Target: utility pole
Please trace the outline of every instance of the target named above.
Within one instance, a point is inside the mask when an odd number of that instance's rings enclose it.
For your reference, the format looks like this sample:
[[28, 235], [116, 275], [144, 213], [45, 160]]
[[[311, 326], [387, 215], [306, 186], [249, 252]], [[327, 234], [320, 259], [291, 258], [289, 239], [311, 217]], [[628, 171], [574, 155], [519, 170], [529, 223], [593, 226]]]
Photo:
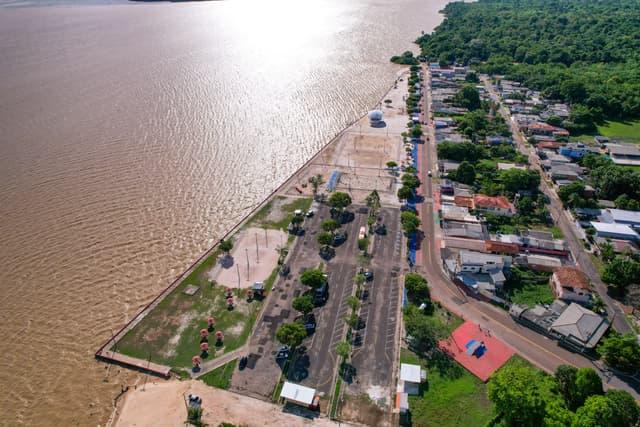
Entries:
[[259, 264], [259, 260], [258, 241], [258, 234], [257, 231], [255, 235], [256, 249], [256, 258], [257, 264]]
[[246, 257], [247, 265], [247, 281], [249, 281], [249, 263], [248, 248], [245, 248]]

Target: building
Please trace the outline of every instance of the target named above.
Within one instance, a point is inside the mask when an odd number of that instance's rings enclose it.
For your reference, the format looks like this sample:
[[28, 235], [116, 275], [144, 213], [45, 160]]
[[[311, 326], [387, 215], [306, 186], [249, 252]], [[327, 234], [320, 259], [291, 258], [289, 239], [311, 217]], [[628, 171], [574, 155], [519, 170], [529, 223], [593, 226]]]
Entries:
[[485, 240], [488, 238], [488, 233], [484, 224], [478, 223], [471, 223], [455, 221], [443, 221], [442, 227], [446, 237], [460, 237], [472, 239]]
[[625, 210], [617, 209], [606, 209], [601, 213], [600, 220], [603, 222], [611, 223], [622, 224], [628, 225], [634, 229], [640, 229], [640, 212], [634, 211]]
[[566, 345], [583, 349], [593, 349], [597, 344], [610, 326], [610, 323], [602, 317], [578, 304], [573, 303], [568, 306], [552, 324], [548, 330]]
[[564, 266], [556, 269], [550, 279], [550, 284], [553, 291], [557, 298], [567, 301], [576, 302], [584, 304], [591, 302], [593, 299], [590, 283], [588, 278], [582, 271], [575, 267], [569, 266]]
[[607, 320], [574, 302], [569, 305], [557, 299], [549, 308], [538, 305], [533, 308], [513, 304], [510, 308], [509, 313], [515, 320], [532, 329], [560, 341], [560, 344], [578, 351], [590, 350], [596, 346], [610, 325]]
[[638, 166], [640, 165], [640, 150], [636, 145], [630, 144], [607, 144], [607, 150], [612, 161], [617, 165]]
[[311, 407], [314, 403], [314, 399], [316, 395], [316, 390], [314, 389], [297, 384], [288, 382], [284, 382], [280, 395], [280, 398], [288, 402], [307, 407]]
[[420, 384], [426, 380], [426, 371], [424, 370], [418, 365], [409, 364], [405, 363], [401, 363], [400, 370], [400, 384], [403, 389], [404, 393], [411, 395], [418, 395], [419, 393]]
[[511, 204], [507, 198], [502, 196], [497, 197], [493, 197], [480, 194], [473, 194], [473, 208], [478, 211], [485, 213], [501, 216], [515, 216], [516, 210], [513, 204]]
[[590, 147], [582, 143], [569, 143], [559, 149], [559, 154], [563, 155], [575, 160], [580, 159], [588, 154], [593, 153], [599, 154], [599, 149]]
[[526, 255], [521, 255], [514, 259], [514, 264], [533, 270], [550, 272], [562, 266], [562, 261], [557, 257], [533, 254], [524, 254]]
[[629, 225], [623, 224], [611, 223], [597, 222], [593, 221], [589, 223], [595, 228], [596, 232], [596, 236], [606, 238], [610, 238], [615, 239], [636, 241], [640, 239], [640, 237], [637, 232], [632, 229]]
[[489, 254], [465, 250], [461, 250], [458, 257], [458, 271], [465, 273], [480, 273], [489, 274], [498, 270], [502, 271], [506, 267], [511, 265], [512, 258], [508, 256]]

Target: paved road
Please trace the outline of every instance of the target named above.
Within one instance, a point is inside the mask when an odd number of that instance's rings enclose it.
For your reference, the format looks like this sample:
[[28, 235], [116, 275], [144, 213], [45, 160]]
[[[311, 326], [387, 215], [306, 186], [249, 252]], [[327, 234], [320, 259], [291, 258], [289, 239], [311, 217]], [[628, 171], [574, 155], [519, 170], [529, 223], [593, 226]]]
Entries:
[[[620, 333], [625, 333], [633, 331], [618, 303], [608, 295], [606, 286], [602, 281], [598, 270], [584, 249], [577, 234], [576, 226], [569, 218], [568, 214], [563, 208], [557, 194], [553, 189], [548, 187], [543, 179], [539, 188], [542, 192], [548, 196], [550, 201], [549, 210], [553, 218], [562, 231], [568, 244], [575, 261], [584, 273], [589, 277], [605, 303], [614, 327]], [[533, 168], [539, 171], [542, 177], [546, 176], [541, 168], [538, 157], [533, 151], [511, 118], [508, 110], [501, 104], [499, 111], [511, 128], [513, 136], [520, 151], [527, 155]], [[498, 96], [487, 78], [483, 78], [483, 82], [493, 99], [497, 100]]]
[[[490, 304], [469, 297], [454, 284], [443, 271], [440, 250], [441, 231], [436, 219], [436, 206], [433, 198], [435, 182], [431, 182], [426, 170], [437, 170], [437, 147], [435, 141], [435, 130], [431, 125], [426, 127], [428, 138], [425, 144], [420, 161], [420, 171], [424, 189], [425, 202], [420, 210], [425, 234], [418, 269], [428, 280], [433, 299], [438, 301], [454, 313], [477, 324], [508, 344], [518, 353], [540, 368], [552, 373], [561, 363], [582, 367], [598, 367], [585, 357], [558, 346], [556, 342], [517, 323], [503, 310]], [[601, 372], [605, 382], [613, 387], [627, 390], [638, 399], [639, 393], [618, 377], [605, 375]], [[426, 91], [424, 102], [425, 121], [430, 122], [430, 93]], [[425, 75], [426, 87], [430, 86], [427, 75]]]

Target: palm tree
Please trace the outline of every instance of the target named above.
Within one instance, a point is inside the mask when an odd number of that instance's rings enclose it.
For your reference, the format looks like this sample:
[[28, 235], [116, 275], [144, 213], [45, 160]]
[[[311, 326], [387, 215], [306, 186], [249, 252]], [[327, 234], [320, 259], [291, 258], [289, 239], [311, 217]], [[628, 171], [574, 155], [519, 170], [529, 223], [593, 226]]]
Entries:
[[311, 184], [314, 198], [316, 197], [319, 187], [324, 184], [323, 176], [321, 174], [317, 174], [310, 178], [309, 179], [309, 183]]

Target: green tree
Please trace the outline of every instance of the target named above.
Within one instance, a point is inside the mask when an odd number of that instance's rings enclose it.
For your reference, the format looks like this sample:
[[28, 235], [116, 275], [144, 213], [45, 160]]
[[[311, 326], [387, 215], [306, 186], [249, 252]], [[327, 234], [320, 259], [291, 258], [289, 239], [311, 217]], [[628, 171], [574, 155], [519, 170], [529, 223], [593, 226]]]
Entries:
[[471, 184], [475, 181], [476, 171], [473, 165], [469, 162], [465, 160], [458, 167], [454, 174], [454, 178], [455, 180], [464, 184]]
[[322, 228], [325, 232], [329, 232], [332, 234], [334, 234], [336, 230], [340, 229], [341, 225], [340, 222], [334, 219], [328, 219], [322, 223]]
[[349, 194], [342, 192], [334, 192], [329, 198], [327, 202], [329, 206], [338, 209], [344, 209], [351, 205], [352, 201], [351, 197]]
[[413, 174], [409, 173], [405, 173], [401, 178], [403, 185], [411, 188], [414, 189], [418, 188], [421, 184], [420, 180]]
[[233, 247], [233, 241], [232, 239], [229, 239], [225, 240], [221, 240], [220, 244], [219, 245], [219, 249], [228, 255], [232, 249]]
[[321, 270], [313, 269], [305, 270], [300, 277], [300, 280], [302, 284], [311, 288], [316, 289], [322, 285], [326, 281], [326, 277]]
[[569, 410], [561, 399], [557, 398], [552, 398], [546, 402], [545, 411], [546, 414], [544, 419], [542, 425], [546, 427], [564, 427], [571, 426], [574, 421], [575, 414]]
[[536, 191], [540, 183], [540, 177], [539, 172], [532, 170], [523, 170], [514, 168], [500, 172], [500, 178], [506, 191], [507, 191], [513, 194], [521, 190]]
[[332, 233], [328, 232], [322, 232], [318, 234], [317, 240], [320, 245], [331, 245], [333, 242], [333, 237]]
[[615, 258], [615, 252], [614, 247], [611, 243], [607, 242], [606, 242], [600, 245], [600, 254], [601, 258], [604, 262], [609, 263]]
[[309, 178], [309, 183], [311, 184], [314, 198], [317, 195], [319, 187], [323, 185], [324, 184], [324, 180], [322, 175], [321, 174], [317, 174]]
[[547, 394], [549, 388], [548, 381], [532, 368], [511, 366], [507, 365], [494, 373], [488, 385], [488, 396], [495, 405], [496, 411], [502, 414], [507, 425], [516, 425], [526, 427], [539, 425], [545, 414], [545, 402], [543, 395]]
[[569, 365], [560, 365], [556, 370], [554, 378], [559, 392], [566, 404], [570, 409], [574, 410], [581, 405], [576, 404], [576, 382], [577, 368]]
[[602, 355], [606, 363], [610, 366], [625, 372], [634, 373], [640, 369], [640, 346], [635, 335], [631, 333], [621, 336], [615, 333], [611, 333], [608, 337], [605, 337], [597, 348], [598, 353]]
[[312, 312], [314, 308], [312, 297], [309, 295], [304, 295], [293, 299], [292, 303], [292, 307], [296, 310], [300, 312], [305, 315]]
[[362, 305], [359, 299], [355, 296], [352, 295], [348, 297], [347, 296], [346, 301], [347, 305], [350, 307], [353, 312], [357, 311], [361, 306]]
[[583, 406], [577, 409], [575, 419], [572, 427], [617, 427], [613, 425], [614, 416], [614, 410], [609, 399], [604, 396], [599, 395], [595, 395], [588, 398]]
[[278, 341], [293, 348], [298, 347], [307, 336], [307, 332], [304, 325], [298, 322], [284, 323], [276, 332], [276, 337]]
[[405, 275], [404, 285], [407, 290], [407, 293], [410, 300], [421, 303], [424, 302], [428, 302], [430, 299], [430, 291], [428, 285], [427, 280], [419, 274], [414, 273], [410, 273]]
[[398, 189], [397, 195], [399, 200], [403, 200], [412, 201], [414, 198], [414, 190], [410, 187], [404, 185]]
[[410, 211], [406, 211], [401, 213], [401, 223], [404, 230], [407, 234], [409, 234], [417, 231], [421, 223], [420, 219], [418, 217], [414, 212]]
[[430, 317], [421, 312], [415, 305], [411, 304], [405, 310], [405, 325], [408, 335], [412, 337], [412, 347], [418, 354], [428, 355], [437, 349], [439, 340], [443, 338], [445, 334], [431, 321]]
[[374, 215], [374, 217], [379, 210], [381, 206], [380, 198], [379, 194], [377, 190], [373, 190], [366, 198], [366, 204], [370, 211], [370, 215]]
[[629, 285], [638, 283], [640, 271], [640, 263], [637, 262], [626, 257], [617, 257], [601, 270], [601, 278], [604, 282], [620, 291], [624, 291]]
[[579, 368], [576, 373], [574, 397], [576, 408], [583, 405], [587, 398], [593, 395], [599, 395], [603, 394], [603, 390], [602, 381], [598, 374], [592, 368]]
[[575, 181], [570, 184], [560, 187], [558, 191], [558, 195], [563, 204], [568, 205], [570, 201], [572, 195], [577, 195], [580, 197], [584, 197], [585, 186], [584, 182], [580, 181]]
[[465, 76], [465, 81], [471, 83], [479, 83], [480, 81], [476, 73], [472, 71], [473, 72], [468, 72]]
[[399, 165], [394, 161], [388, 161], [386, 164], [387, 167], [393, 169], [391, 168], [395, 168]]
[[612, 425], [623, 427], [635, 427], [640, 421], [640, 408], [632, 395], [625, 391], [612, 389], [606, 392], [605, 396], [609, 401], [614, 413]]
[[456, 94], [453, 98], [453, 104], [456, 106], [469, 109], [471, 111], [478, 109], [481, 105], [479, 93], [475, 87], [471, 85], [467, 85], [462, 87]]
[[344, 341], [337, 343], [336, 350], [336, 354], [342, 358], [343, 360], [347, 360], [351, 352], [351, 347], [349, 343], [345, 341]]

